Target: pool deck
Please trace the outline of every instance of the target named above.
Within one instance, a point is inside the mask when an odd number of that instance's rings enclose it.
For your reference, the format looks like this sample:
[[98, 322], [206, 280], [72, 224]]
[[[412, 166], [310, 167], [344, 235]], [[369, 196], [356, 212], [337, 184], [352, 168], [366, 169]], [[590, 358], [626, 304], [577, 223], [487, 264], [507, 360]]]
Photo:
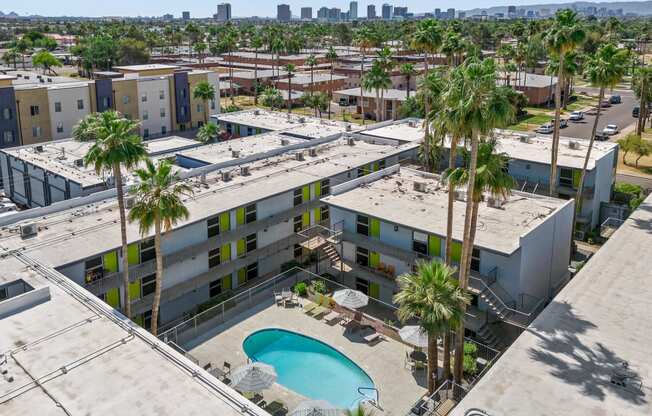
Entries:
[[[388, 339], [372, 344], [366, 344], [358, 333], [351, 333], [339, 324], [332, 325], [303, 313], [300, 306], [288, 308], [277, 306], [270, 300], [240, 315], [226, 324], [218, 327], [212, 332], [194, 341], [194, 347], [188, 352], [203, 364], [210, 362], [215, 367], [221, 367], [223, 362], [228, 361], [234, 369], [248, 361], [241, 344], [247, 336], [256, 331], [267, 328], [280, 328], [300, 333], [322, 341], [337, 349], [351, 359], [369, 375], [380, 393], [380, 404], [383, 410], [375, 409], [374, 415], [404, 416], [417, 399], [425, 393], [425, 370], [420, 370], [413, 374], [404, 365], [405, 351], [411, 351], [410, 347], [394, 340]], [[308, 399], [277, 384], [262, 393], [267, 403], [278, 400], [284, 403], [291, 412], [301, 401]]]

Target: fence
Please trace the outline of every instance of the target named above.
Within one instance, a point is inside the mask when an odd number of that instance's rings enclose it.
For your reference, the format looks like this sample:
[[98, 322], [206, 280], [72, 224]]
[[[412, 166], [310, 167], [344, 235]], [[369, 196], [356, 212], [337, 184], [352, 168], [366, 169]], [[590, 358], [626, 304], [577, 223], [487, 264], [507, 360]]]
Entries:
[[448, 414], [466, 394], [469, 390], [452, 381], [446, 380], [431, 396], [426, 396], [416, 402], [414, 406], [410, 409], [409, 416], [444, 416]]

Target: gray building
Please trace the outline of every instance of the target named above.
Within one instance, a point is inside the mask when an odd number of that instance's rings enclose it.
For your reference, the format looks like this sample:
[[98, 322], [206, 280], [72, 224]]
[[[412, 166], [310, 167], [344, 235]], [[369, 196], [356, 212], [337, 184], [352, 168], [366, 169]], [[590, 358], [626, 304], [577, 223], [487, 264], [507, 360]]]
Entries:
[[358, 18], [358, 2], [356, 1], [351, 1], [349, 5], [348, 19], [352, 20], [357, 20]]
[[290, 21], [291, 19], [291, 13], [290, 6], [286, 4], [280, 4], [278, 5], [277, 6], [277, 20], [284, 22]]
[[312, 7], [302, 7], [301, 10], [301, 19], [304, 20], [310, 20], [314, 17], [312, 17], [313, 11]]
[[402, 7], [396, 6], [395, 8], [394, 6], [393, 17], [403, 17], [403, 18], [407, 17], [408, 13], [408, 7]]
[[231, 4], [229, 3], [222, 3], [217, 5], [217, 12], [216, 19], [223, 22], [231, 20], [232, 16], [231, 11]]
[[327, 20], [329, 16], [329, 8], [325, 7], [321, 7], [318, 11], [317, 13], [317, 17], [318, 19]]
[[368, 5], [367, 8], [367, 19], [376, 19], [377, 15], [376, 14], [376, 6], [374, 5]]
[[450, 8], [448, 9], [447, 10], [447, 18], [451, 20], [454, 19], [455, 19], [455, 8]]
[[385, 3], [385, 4], [382, 5], [382, 19], [388, 20], [386, 19], [391, 19], [393, 15], [393, 6]]
[[338, 21], [341, 19], [341, 15], [342, 15], [341, 9], [337, 8], [330, 8], [329, 11], [328, 16], [328, 20], [331, 21]]
[[190, 18], [190, 12], [188, 11], [183, 11], [182, 14], [182, 19], [185, 20], [189, 20]]

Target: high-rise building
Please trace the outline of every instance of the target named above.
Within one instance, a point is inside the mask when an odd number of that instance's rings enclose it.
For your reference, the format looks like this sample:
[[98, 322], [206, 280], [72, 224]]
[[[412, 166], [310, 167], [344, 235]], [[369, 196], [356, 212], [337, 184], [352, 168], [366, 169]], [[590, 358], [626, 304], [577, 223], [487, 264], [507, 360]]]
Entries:
[[408, 13], [408, 7], [402, 7], [396, 6], [398, 7], [394, 7], [393, 16], [396, 17], [406, 17]]
[[190, 18], [190, 12], [188, 11], [183, 11], [182, 14], [182, 19], [185, 20], [189, 20]]
[[301, 19], [304, 20], [311, 20], [313, 11], [312, 12], [312, 7], [302, 7], [301, 10]]
[[367, 8], [367, 19], [374, 19], [377, 17], [376, 14], [376, 9], [375, 5], [368, 5]]
[[217, 14], [216, 19], [223, 22], [231, 20], [231, 4], [229, 3], [222, 3], [217, 5]]
[[341, 9], [337, 8], [331, 8], [329, 9], [328, 20], [333, 21], [339, 21], [341, 17]]
[[447, 11], [447, 18], [450, 19], [454, 19], [455, 17], [455, 8], [449, 8]]
[[317, 18], [323, 20], [327, 20], [329, 15], [329, 9], [326, 7], [322, 7], [318, 10], [317, 14]]
[[381, 8], [382, 14], [382, 19], [390, 19], [392, 18], [393, 6], [385, 3], [385, 4], [382, 5], [382, 10]]
[[436, 8], [434, 12], [434, 16], [436, 19], [440, 19], [441, 17], [441, 10], [440, 8]]
[[466, 12], [460, 11], [458, 13], [458, 18], [461, 19], [465, 19], [466, 17]]
[[350, 20], [357, 20], [358, 16], [358, 2], [356, 1], [351, 1], [349, 7], [349, 12], [348, 16]]
[[278, 5], [277, 6], [277, 20], [284, 22], [290, 21], [291, 19], [291, 13], [290, 6], [287, 4], [280, 4]]

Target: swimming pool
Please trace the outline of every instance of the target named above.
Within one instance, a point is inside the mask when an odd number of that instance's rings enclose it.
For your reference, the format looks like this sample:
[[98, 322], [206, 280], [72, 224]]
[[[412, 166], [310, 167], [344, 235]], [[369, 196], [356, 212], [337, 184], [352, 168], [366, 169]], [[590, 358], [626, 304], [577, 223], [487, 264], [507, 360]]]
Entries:
[[358, 391], [359, 387], [373, 388], [374, 384], [370, 377], [350, 359], [335, 349], [324, 343], [313, 338], [294, 332], [280, 329], [270, 328], [251, 333], [243, 342], [243, 348], [248, 357], [253, 361], [259, 361], [273, 366], [277, 373], [280, 384], [302, 395], [315, 400], [325, 400], [340, 408], [351, 408], [363, 397]]

